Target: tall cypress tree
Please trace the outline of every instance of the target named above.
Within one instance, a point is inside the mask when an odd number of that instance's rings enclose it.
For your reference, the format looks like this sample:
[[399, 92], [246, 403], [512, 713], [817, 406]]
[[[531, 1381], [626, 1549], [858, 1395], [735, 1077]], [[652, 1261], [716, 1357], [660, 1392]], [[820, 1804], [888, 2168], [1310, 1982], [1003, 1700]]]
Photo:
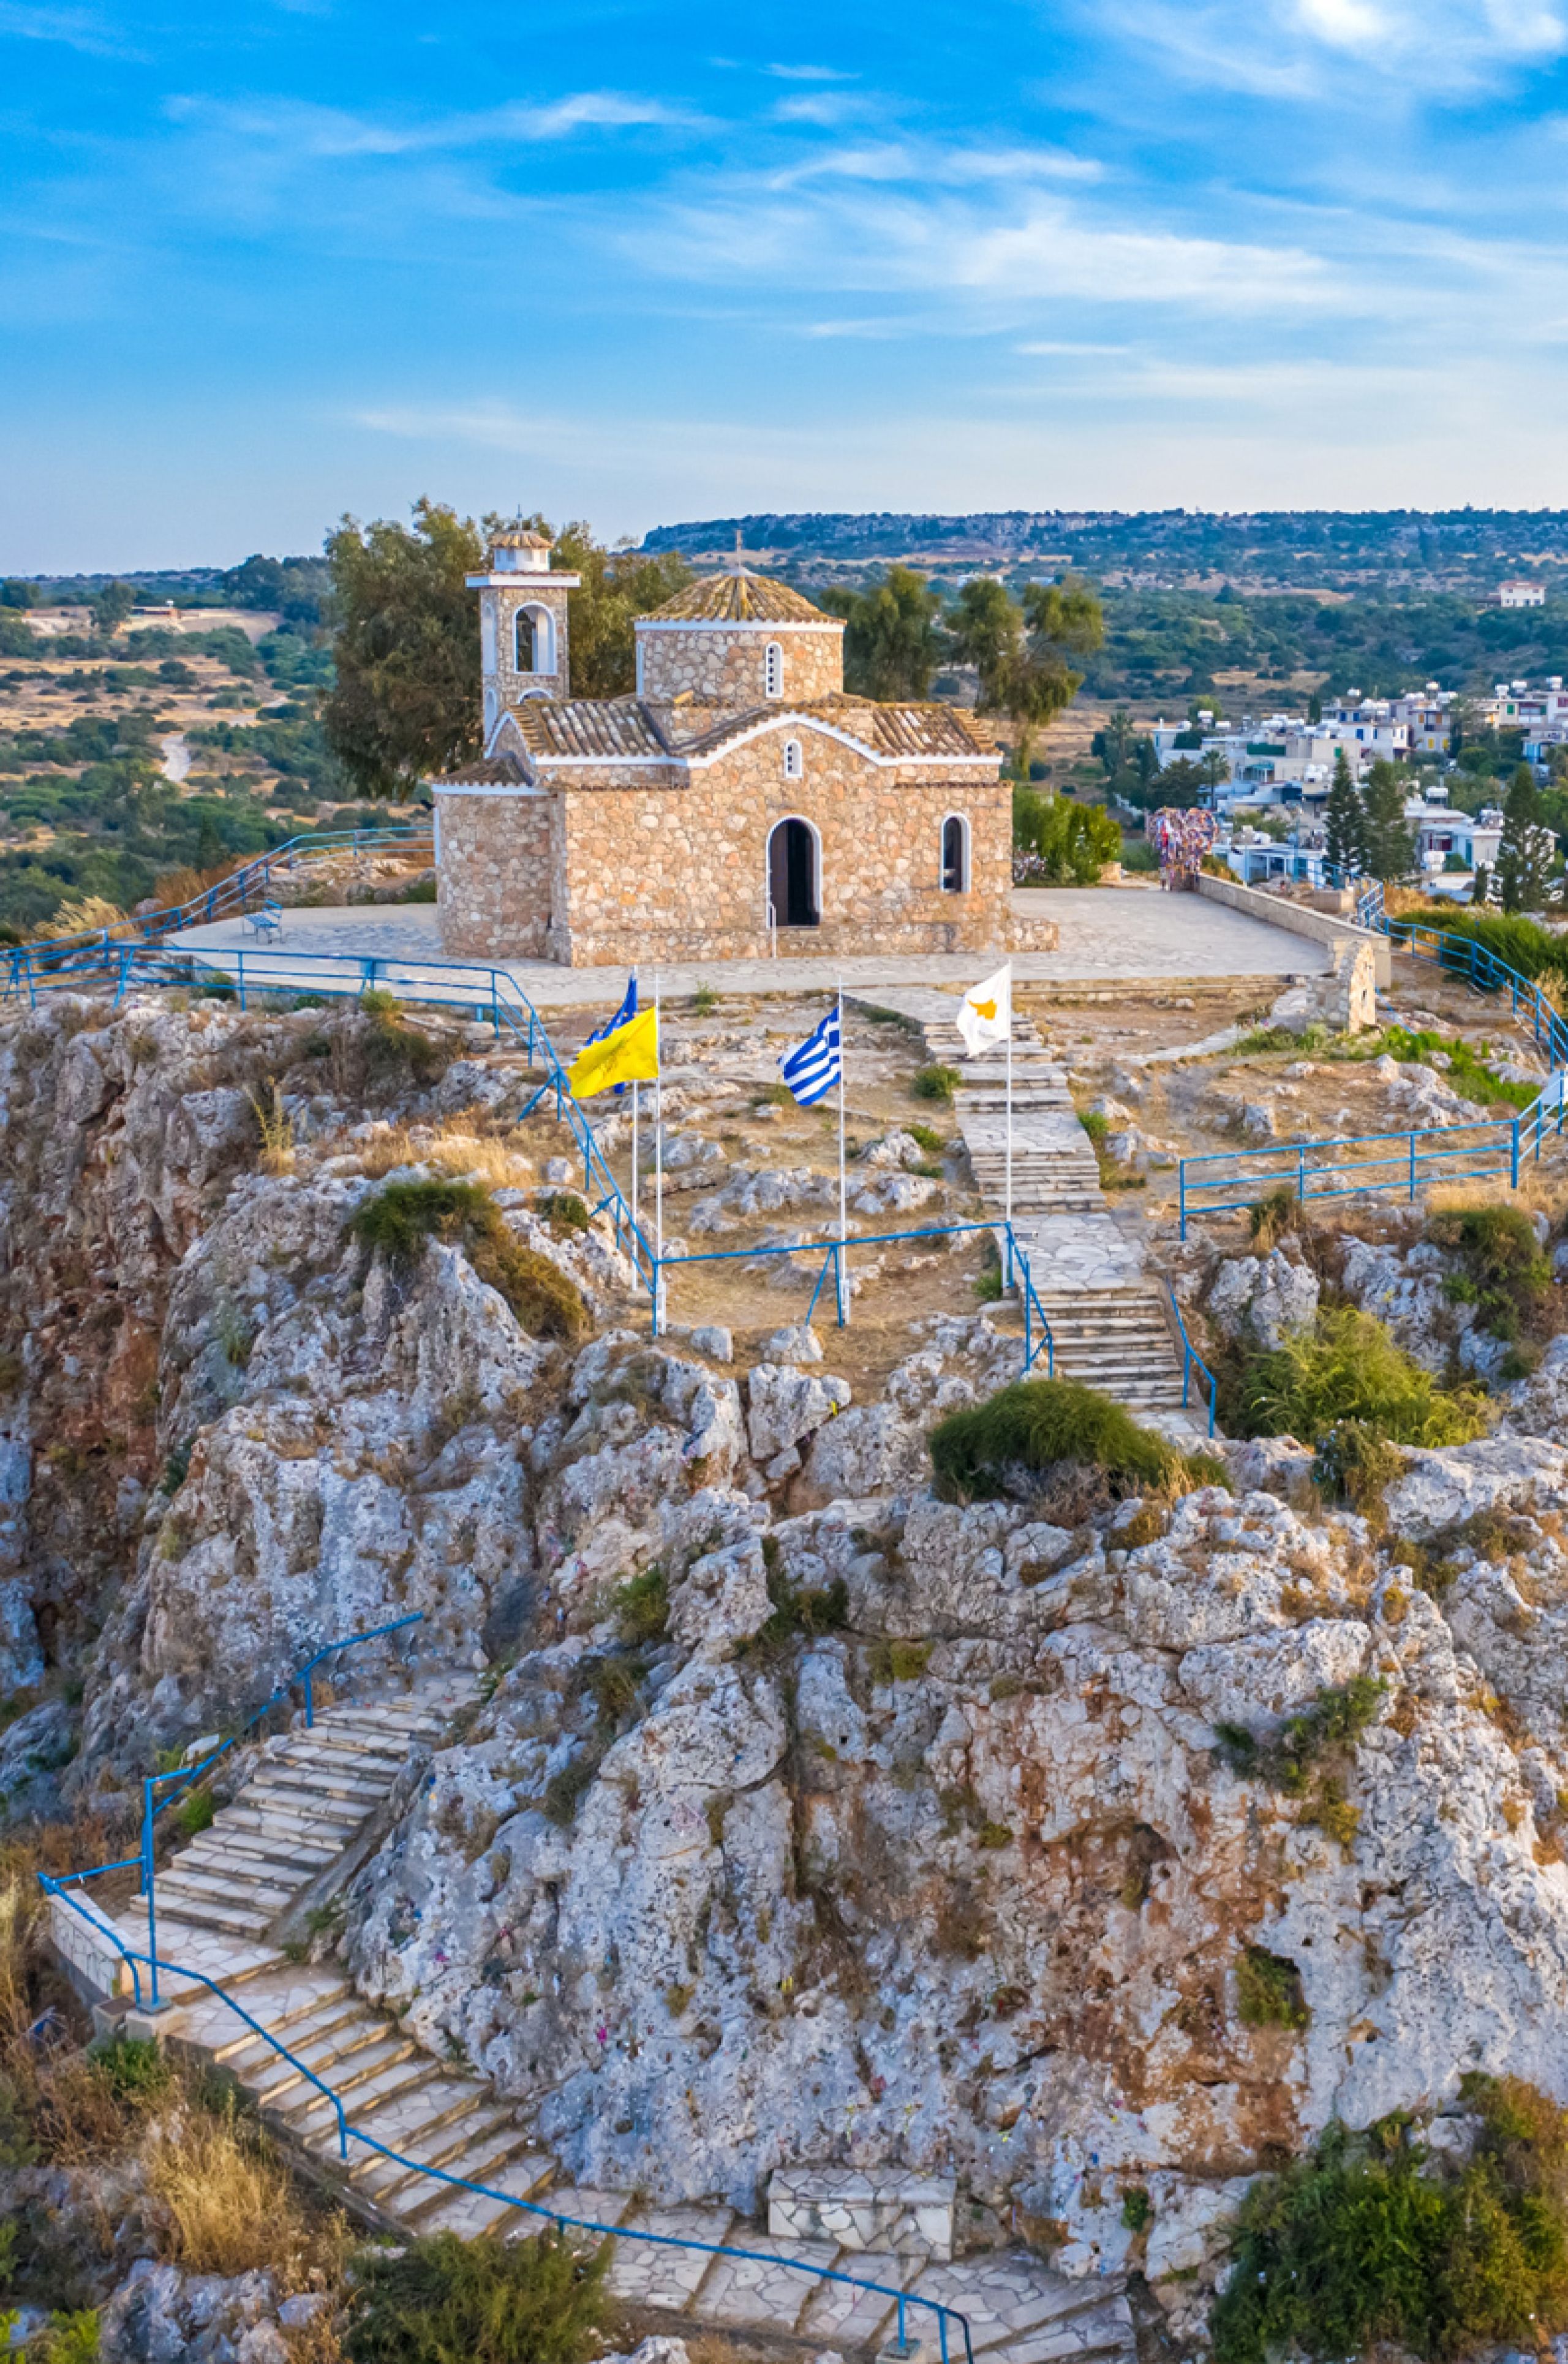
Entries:
[[1515, 770], [1505, 801], [1503, 829], [1498, 849], [1496, 867], [1503, 909], [1507, 912], [1534, 911], [1543, 908], [1556, 841], [1544, 822], [1540, 794], [1531, 766], [1522, 762]]
[[1414, 835], [1405, 817], [1405, 783], [1394, 763], [1381, 757], [1372, 765], [1362, 801], [1364, 819], [1364, 864], [1369, 875], [1386, 884], [1403, 877], [1415, 864]]
[[1364, 860], [1365, 819], [1362, 802], [1351, 775], [1345, 750], [1342, 745], [1336, 750], [1333, 776], [1326, 808], [1326, 856], [1328, 863], [1344, 874], [1361, 870]]

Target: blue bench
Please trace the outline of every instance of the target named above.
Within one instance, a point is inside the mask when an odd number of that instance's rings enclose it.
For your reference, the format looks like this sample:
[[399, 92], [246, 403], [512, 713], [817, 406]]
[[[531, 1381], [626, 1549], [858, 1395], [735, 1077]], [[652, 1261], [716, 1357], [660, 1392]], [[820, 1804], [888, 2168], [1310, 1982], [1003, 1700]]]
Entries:
[[276, 901], [267, 900], [253, 911], [243, 914], [244, 926], [260, 938], [282, 936], [282, 909]]

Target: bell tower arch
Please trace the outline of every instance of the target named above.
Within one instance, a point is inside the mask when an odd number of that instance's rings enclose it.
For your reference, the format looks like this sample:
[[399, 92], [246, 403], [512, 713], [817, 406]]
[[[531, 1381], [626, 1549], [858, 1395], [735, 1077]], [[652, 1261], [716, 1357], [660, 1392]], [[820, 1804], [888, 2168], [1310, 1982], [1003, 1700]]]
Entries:
[[507, 711], [532, 697], [564, 699], [570, 696], [568, 596], [580, 585], [581, 576], [550, 567], [551, 544], [545, 536], [521, 525], [498, 530], [491, 541], [487, 571], [465, 577], [468, 586], [479, 590], [481, 647], [486, 746]]

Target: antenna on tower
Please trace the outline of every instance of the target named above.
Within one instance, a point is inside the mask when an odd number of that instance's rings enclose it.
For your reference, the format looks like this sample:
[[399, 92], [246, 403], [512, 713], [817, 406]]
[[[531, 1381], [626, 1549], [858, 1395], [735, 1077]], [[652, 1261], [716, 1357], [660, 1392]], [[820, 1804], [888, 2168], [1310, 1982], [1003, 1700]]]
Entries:
[[740, 527], [737, 526], [735, 532], [735, 542], [733, 570], [738, 575], [745, 571], [742, 553], [742, 535]]

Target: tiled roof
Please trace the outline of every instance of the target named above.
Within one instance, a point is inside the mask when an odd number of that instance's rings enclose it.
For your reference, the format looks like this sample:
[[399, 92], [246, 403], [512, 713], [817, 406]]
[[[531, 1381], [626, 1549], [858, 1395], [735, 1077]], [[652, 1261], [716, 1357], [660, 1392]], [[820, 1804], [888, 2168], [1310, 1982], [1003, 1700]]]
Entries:
[[549, 549], [553, 546], [549, 538], [530, 529], [517, 527], [497, 530], [491, 537], [491, 547], [495, 548], [518, 548]]
[[668, 752], [646, 709], [632, 697], [607, 700], [528, 698], [511, 711], [530, 753], [544, 761], [564, 757], [595, 757], [610, 762], [624, 756], [665, 756]]
[[839, 621], [783, 584], [740, 570], [700, 579], [659, 607], [644, 620], [708, 622], [794, 622], [832, 625]]
[[708, 754], [762, 722], [785, 722], [791, 716], [816, 717], [884, 758], [951, 756], [962, 758], [995, 753], [995, 742], [983, 724], [977, 724], [967, 710], [938, 703], [891, 705], [843, 695], [797, 707], [771, 705], [731, 716], [687, 743], [682, 753]]
[[502, 786], [527, 783], [528, 775], [519, 757], [510, 753], [495, 757], [476, 759], [460, 766], [449, 775], [435, 776], [429, 784], [437, 790], [449, 787]]

